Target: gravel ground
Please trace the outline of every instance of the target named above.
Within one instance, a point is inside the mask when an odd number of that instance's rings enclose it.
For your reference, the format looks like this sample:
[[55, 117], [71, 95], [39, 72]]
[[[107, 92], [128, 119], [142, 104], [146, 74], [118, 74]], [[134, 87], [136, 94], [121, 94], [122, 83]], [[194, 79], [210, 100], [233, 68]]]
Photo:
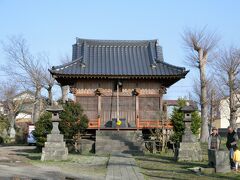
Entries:
[[0, 146], [0, 180], [28, 180], [32, 179], [39, 180], [66, 180], [64, 179], [73, 180], [83, 179], [90, 180], [98, 180], [105, 179], [106, 173], [106, 164], [108, 160], [108, 157], [89, 156], [75, 155], [69, 155], [69, 159], [67, 161], [57, 162], [52, 161], [44, 162], [40, 162], [40, 153], [31, 153], [35, 147], [33, 146]]

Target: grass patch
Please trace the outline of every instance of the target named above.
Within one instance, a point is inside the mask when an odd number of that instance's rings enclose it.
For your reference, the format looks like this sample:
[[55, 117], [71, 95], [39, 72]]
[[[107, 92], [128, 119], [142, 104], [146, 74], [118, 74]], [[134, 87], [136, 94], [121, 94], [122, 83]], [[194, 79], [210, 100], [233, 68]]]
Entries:
[[[240, 179], [240, 172], [233, 172], [222, 174], [224, 173], [211, 174], [207, 174], [195, 173], [187, 169], [189, 168], [196, 167], [200, 167], [207, 168], [208, 164], [207, 159], [204, 158], [204, 161], [200, 162], [177, 162], [174, 160], [174, 156], [172, 152], [167, 152], [169, 153], [153, 154], [147, 154], [143, 156], [135, 156], [135, 159], [137, 164], [140, 168], [141, 171], [144, 175], [146, 180], [155, 179], [166, 179], [187, 180], [191, 180], [195, 179], [200, 180], [207, 180], [226, 179], [231, 180]], [[202, 147], [206, 147], [206, 144], [203, 144]], [[205, 153], [205, 149], [203, 149], [203, 153]]]
[[78, 174], [89, 176], [98, 176], [103, 178], [106, 174], [107, 168], [106, 168], [109, 157], [110, 156], [98, 156], [90, 153], [88, 154], [83, 155], [77, 154], [70, 154], [68, 155], [68, 159], [64, 161], [41, 161], [41, 154], [39, 151], [32, 149], [34, 150], [23, 150], [19, 152], [17, 152], [18, 155], [25, 156], [27, 160], [27, 162], [33, 165], [38, 167], [60, 171], [64, 173], [77, 175]]
[[54, 167], [61, 170], [63, 172], [74, 174], [91, 175], [97, 176], [104, 177], [106, 173], [106, 167], [108, 159], [108, 157], [103, 157], [97, 156], [91, 155], [93, 156], [87, 155], [82, 155], [70, 154], [68, 157], [68, 159], [64, 161], [49, 161], [31, 160], [31, 162], [32, 164], [40, 167], [46, 167], [44, 168], [52, 167], [50, 168]]

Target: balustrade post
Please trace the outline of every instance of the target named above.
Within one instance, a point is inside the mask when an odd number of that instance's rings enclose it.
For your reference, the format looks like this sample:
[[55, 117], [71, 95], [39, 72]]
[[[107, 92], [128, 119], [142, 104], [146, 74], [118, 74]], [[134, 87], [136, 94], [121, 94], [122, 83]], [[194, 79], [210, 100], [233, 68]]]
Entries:
[[97, 120], [98, 131], [99, 130], [100, 130], [101, 123], [100, 120], [100, 115]]
[[138, 131], [139, 128], [139, 117], [137, 116], [136, 121], [136, 125]]

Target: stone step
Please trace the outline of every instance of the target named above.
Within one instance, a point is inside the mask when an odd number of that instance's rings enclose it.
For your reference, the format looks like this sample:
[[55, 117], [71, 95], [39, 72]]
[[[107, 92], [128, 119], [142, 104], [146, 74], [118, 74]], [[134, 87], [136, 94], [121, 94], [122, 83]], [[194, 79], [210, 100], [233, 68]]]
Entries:
[[117, 136], [126, 137], [132, 137], [141, 135], [141, 132], [137, 131], [112, 131], [100, 130], [102, 131], [97, 131], [96, 134], [96, 136], [106, 136], [119, 137]]
[[99, 144], [104, 144], [102, 145], [106, 144], [117, 145], [122, 146], [120, 145], [125, 145], [125, 142], [124, 141], [114, 140], [110, 140], [100, 139], [102, 140], [97, 140], [96, 143]]
[[142, 148], [138, 146], [125, 146], [127, 145], [121, 146], [112, 146], [111, 144], [101, 145], [96, 144], [96, 148], [94, 149], [127, 149], [138, 150], [142, 150]]
[[[105, 147], [98, 147], [96, 150], [96, 152], [102, 152], [106, 153], [104, 152], [118, 151], [120, 152], [125, 151], [131, 151], [132, 149], [127, 148], [129, 147], [115, 148], [110, 148], [112, 149]], [[132, 150], [135, 151], [140, 151], [138, 150]]]
[[141, 147], [141, 144], [132, 142], [125, 141], [121, 142], [123, 141], [118, 141], [114, 140], [113, 142], [113, 140], [107, 141], [102, 140], [100, 141], [96, 141], [95, 146], [96, 144], [96, 147], [100, 146], [104, 146], [109, 145], [113, 147], [119, 147], [126, 146], [130, 148]]
[[125, 145], [130, 146], [140, 146], [141, 144], [142, 143], [127, 141], [113, 140], [98, 140], [97, 139], [96, 144], [101, 145], [110, 144], [114, 146], [121, 146]]
[[114, 130], [110, 131], [102, 130], [96, 132], [96, 136], [95, 149], [96, 154], [103, 154], [120, 153], [124, 152], [132, 154], [131, 153], [137, 154], [142, 153], [143, 153], [142, 148], [142, 139], [141, 132], [137, 131], [116, 131]]
[[99, 137], [101, 138], [96, 138], [97, 141], [104, 141], [102, 140], [107, 141], [116, 140], [124, 142], [124, 141], [128, 141], [133, 142], [131, 141], [136, 141], [133, 137], [132, 139], [128, 138], [119, 138], [105, 137]]
[[65, 142], [45, 142], [45, 146], [43, 147], [47, 148], [49, 147], [56, 148], [65, 148], [66, 146]]
[[116, 136], [112, 137], [114, 136], [96, 136], [96, 140], [114, 140], [129, 141], [141, 141], [142, 139], [142, 137], [128, 137]]
[[96, 131], [96, 136], [118, 136], [125, 137], [140, 136], [143, 134], [139, 131], [123, 131], [119, 130], [121, 131], [112, 130], [108, 131], [110, 130], [98, 130], [100, 131]]
[[122, 153], [126, 154], [139, 155], [143, 155], [144, 154], [143, 151], [133, 150], [118, 150], [112, 149], [114, 150], [104, 151], [105, 152], [101, 151], [96, 154], [100, 155], [113, 154], [117, 154]]

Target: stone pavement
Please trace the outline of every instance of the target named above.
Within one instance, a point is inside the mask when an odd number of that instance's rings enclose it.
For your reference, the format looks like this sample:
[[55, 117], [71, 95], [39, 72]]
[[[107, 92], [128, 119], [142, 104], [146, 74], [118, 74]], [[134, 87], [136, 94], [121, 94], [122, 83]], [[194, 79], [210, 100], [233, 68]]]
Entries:
[[130, 155], [128, 154], [124, 154], [120, 153], [122, 154], [113, 154], [111, 155], [108, 163], [107, 170], [106, 180], [144, 180], [144, 178], [142, 174], [140, 173], [139, 169], [136, 165], [134, 158]]

